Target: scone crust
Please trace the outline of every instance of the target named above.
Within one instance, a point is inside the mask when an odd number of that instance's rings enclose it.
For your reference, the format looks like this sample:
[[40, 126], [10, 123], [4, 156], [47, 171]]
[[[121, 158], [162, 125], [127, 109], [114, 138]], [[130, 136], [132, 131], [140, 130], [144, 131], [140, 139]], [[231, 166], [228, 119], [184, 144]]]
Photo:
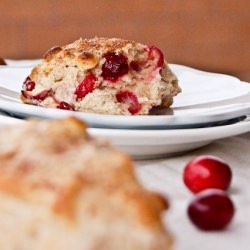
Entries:
[[[15, 128], [11, 127], [0, 130], [0, 158], [1, 162], [0, 171], [0, 229], [5, 232], [5, 237], [0, 237], [0, 249], [53, 250], [57, 249], [70, 250], [78, 248], [92, 250], [127, 250], [131, 249], [138, 250], [171, 250], [172, 239], [165, 229], [161, 221], [161, 215], [168, 205], [162, 196], [146, 190], [139, 184], [133, 172], [133, 165], [131, 159], [112, 146], [105, 139], [95, 139], [88, 135], [85, 124], [75, 118], [69, 118], [61, 121], [33, 121]], [[14, 241], [8, 240], [11, 234]], [[15, 227], [17, 222], [20, 227]]]

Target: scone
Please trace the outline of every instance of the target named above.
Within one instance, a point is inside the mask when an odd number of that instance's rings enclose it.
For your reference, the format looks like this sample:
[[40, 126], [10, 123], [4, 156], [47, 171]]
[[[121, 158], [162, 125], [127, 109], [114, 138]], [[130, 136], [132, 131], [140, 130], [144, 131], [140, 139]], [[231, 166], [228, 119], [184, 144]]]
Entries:
[[17, 126], [0, 129], [0, 232], [0, 249], [5, 250], [140, 250], [170, 250], [172, 243], [171, 237], [161, 222], [161, 214], [167, 206], [165, 199], [158, 194], [145, 190], [138, 182], [135, 177], [131, 160], [125, 155], [102, 139], [93, 139], [87, 134], [85, 125], [74, 118], [69, 118], [64, 120], [54, 121], [33, 121]]
[[177, 95], [180, 91], [177, 78], [170, 69], [167, 64], [161, 51], [154, 46], [148, 46], [131, 41], [114, 38], [110, 39], [104, 38], [95, 38], [93, 39], [80, 39], [68, 45], [61, 47], [54, 47], [45, 53], [43, 60], [38, 66], [33, 69], [31, 73], [24, 82], [21, 93], [21, 100], [25, 103], [37, 105], [45, 107], [104, 114], [129, 115], [147, 115], [153, 107], [169, 107], [173, 101], [173, 96]]

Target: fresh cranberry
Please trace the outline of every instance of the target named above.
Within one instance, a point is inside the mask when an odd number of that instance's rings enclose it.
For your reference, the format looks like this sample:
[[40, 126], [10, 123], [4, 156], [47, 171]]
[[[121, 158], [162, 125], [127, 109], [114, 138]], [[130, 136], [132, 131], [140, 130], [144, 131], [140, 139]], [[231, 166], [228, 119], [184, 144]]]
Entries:
[[89, 74], [91, 75], [86, 76], [84, 80], [78, 85], [75, 91], [75, 95], [77, 96], [77, 100], [78, 100], [85, 97], [88, 93], [90, 93], [94, 90], [95, 80], [96, 82], [96, 78], [93, 74]]
[[235, 210], [233, 203], [226, 193], [224, 191], [216, 189], [208, 189], [203, 191], [196, 195], [189, 205], [187, 212], [190, 219], [199, 229], [206, 230], [220, 230], [226, 227], [230, 222], [234, 216]]
[[105, 61], [105, 62], [102, 66], [102, 74], [103, 78], [114, 82], [120, 77], [128, 73], [129, 67], [127, 61], [127, 57], [126, 57], [122, 54], [108, 53], [104, 55]]
[[148, 47], [149, 53], [148, 51], [149, 55], [148, 60], [154, 61], [153, 60], [157, 59], [157, 67], [162, 67], [164, 63], [164, 56], [161, 50], [154, 46], [150, 46]]
[[30, 77], [27, 77], [24, 82], [23, 85], [23, 89], [27, 91], [32, 91], [35, 87], [35, 82], [30, 79]]
[[57, 106], [58, 109], [69, 110], [74, 111], [74, 109], [71, 105], [66, 102], [62, 101], [63, 102], [60, 102]]
[[129, 112], [133, 115], [139, 112], [141, 107], [140, 102], [139, 104], [138, 99], [135, 94], [129, 91], [122, 91], [118, 93], [117, 92], [116, 97], [117, 101], [123, 103], [128, 103], [129, 105], [129, 109], [128, 107]]
[[210, 156], [201, 156], [193, 159], [187, 164], [184, 170], [183, 175], [183, 179], [186, 186], [194, 193], [196, 193], [208, 188], [215, 188], [223, 190], [227, 190], [229, 188], [232, 178], [232, 173], [230, 168], [228, 164], [222, 160], [218, 158]]

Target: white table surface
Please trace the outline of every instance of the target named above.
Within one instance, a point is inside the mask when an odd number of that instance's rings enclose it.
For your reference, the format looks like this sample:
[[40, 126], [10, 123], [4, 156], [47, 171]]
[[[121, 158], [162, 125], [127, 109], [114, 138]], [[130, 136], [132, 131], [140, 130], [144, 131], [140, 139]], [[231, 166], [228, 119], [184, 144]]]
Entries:
[[[147, 161], [136, 161], [136, 173], [143, 184], [150, 189], [159, 191], [168, 197], [170, 204], [170, 209], [165, 213], [164, 220], [169, 229], [173, 234], [175, 238], [175, 245], [174, 250], [250, 250], [250, 132], [242, 135], [217, 141], [205, 147], [180, 156], [163, 159]], [[235, 216], [230, 225], [224, 231], [208, 232], [204, 232], [197, 229], [193, 225], [189, 220], [186, 213], [187, 207], [193, 195], [184, 185], [182, 179], [182, 173], [185, 165], [190, 159], [200, 155], [212, 155], [220, 157], [229, 163], [233, 172], [233, 179], [229, 193], [235, 205], [236, 209]]]

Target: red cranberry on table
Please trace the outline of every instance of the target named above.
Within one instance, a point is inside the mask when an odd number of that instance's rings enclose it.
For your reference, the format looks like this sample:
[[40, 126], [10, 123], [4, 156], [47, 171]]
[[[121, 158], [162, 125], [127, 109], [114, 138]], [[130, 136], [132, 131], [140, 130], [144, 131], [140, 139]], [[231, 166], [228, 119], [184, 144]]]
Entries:
[[225, 228], [231, 221], [235, 213], [235, 209], [233, 203], [225, 191], [220, 190], [216, 189], [208, 189], [203, 191], [196, 195], [190, 204], [189, 204], [187, 212], [190, 219], [199, 229], [208, 231], [215, 230], [221, 230]]
[[228, 164], [222, 160], [218, 158], [211, 156], [200, 156], [193, 159], [188, 163], [184, 169], [183, 176], [183, 180], [186, 186], [194, 193], [196, 193], [209, 188], [214, 188], [223, 190], [227, 190], [229, 188], [232, 178], [232, 173], [230, 168]]

